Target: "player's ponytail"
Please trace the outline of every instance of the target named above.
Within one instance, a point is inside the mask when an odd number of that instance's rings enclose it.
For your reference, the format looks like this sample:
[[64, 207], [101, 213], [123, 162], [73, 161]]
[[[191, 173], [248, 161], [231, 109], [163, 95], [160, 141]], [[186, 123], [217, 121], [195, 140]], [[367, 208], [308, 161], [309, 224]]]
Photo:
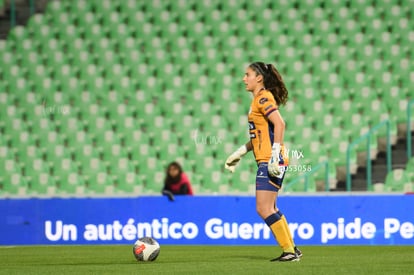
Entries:
[[262, 75], [263, 79], [264, 87], [272, 93], [278, 105], [285, 105], [287, 101], [288, 97], [288, 92], [285, 85], [283, 80], [280, 74], [273, 64], [266, 64], [262, 62], [253, 62], [250, 66], [256, 73]]

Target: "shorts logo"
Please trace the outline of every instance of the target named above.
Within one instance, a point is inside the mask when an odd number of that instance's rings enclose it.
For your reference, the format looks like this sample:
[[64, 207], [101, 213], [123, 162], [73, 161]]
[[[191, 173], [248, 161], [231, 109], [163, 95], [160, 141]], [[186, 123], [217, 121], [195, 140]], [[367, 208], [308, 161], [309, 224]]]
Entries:
[[266, 176], [263, 171], [259, 171], [258, 175], [257, 173], [257, 178], [267, 178], [267, 174]]

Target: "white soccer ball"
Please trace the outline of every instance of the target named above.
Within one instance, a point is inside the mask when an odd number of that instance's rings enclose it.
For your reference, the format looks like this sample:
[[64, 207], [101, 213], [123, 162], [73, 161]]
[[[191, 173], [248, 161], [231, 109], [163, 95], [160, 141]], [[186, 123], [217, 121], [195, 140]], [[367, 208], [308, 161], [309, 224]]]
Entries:
[[160, 252], [160, 246], [158, 242], [154, 239], [150, 237], [144, 237], [139, 239], [135, 242], [135, 243], [133, 247], [133, 253], [137, 261], [154, 261], [158, 256]]

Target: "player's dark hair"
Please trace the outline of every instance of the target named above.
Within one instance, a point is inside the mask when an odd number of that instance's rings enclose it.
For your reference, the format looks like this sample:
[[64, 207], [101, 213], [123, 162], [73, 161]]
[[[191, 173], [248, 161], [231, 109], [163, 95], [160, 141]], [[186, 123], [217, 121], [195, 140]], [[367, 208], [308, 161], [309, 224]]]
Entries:
[[273, 64], [266, 64], [262, 62], [253, 62], [249, 67], [255, 71], [259, 76], [259, 74], [263, 76], [263, 81], [265, 89], [269, 90], [273, 95], [278, 105], [285, 105], [287, 101], [288, 97], [288, 92], [285, 85], [283, 80], [280, 74]]
[[[183, 172], [181, 165], [177, 162], [174, 161], [169, 164], [166, 171], [165, 184], [168, 185], [176, 183], [180, 180], [182, 172]], [[169, 171], [171, 167], [175, 167], [177, 168], [179, 172], [177, 176], [175, 177], [171, 176], [169, 173]]]

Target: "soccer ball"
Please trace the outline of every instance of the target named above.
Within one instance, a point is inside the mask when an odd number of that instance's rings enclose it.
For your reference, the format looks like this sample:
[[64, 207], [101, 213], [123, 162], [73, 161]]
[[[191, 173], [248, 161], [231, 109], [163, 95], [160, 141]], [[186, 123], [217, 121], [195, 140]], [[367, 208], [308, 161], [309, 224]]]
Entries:
[[135, 243], [133, 247], [133, 253], [137, 261], [154, 261], [158, 256], [160, 252], [160, 246], [158, 242], [154, 239], [150, 237], [144, 237], [139, 239], [135, 242]]

